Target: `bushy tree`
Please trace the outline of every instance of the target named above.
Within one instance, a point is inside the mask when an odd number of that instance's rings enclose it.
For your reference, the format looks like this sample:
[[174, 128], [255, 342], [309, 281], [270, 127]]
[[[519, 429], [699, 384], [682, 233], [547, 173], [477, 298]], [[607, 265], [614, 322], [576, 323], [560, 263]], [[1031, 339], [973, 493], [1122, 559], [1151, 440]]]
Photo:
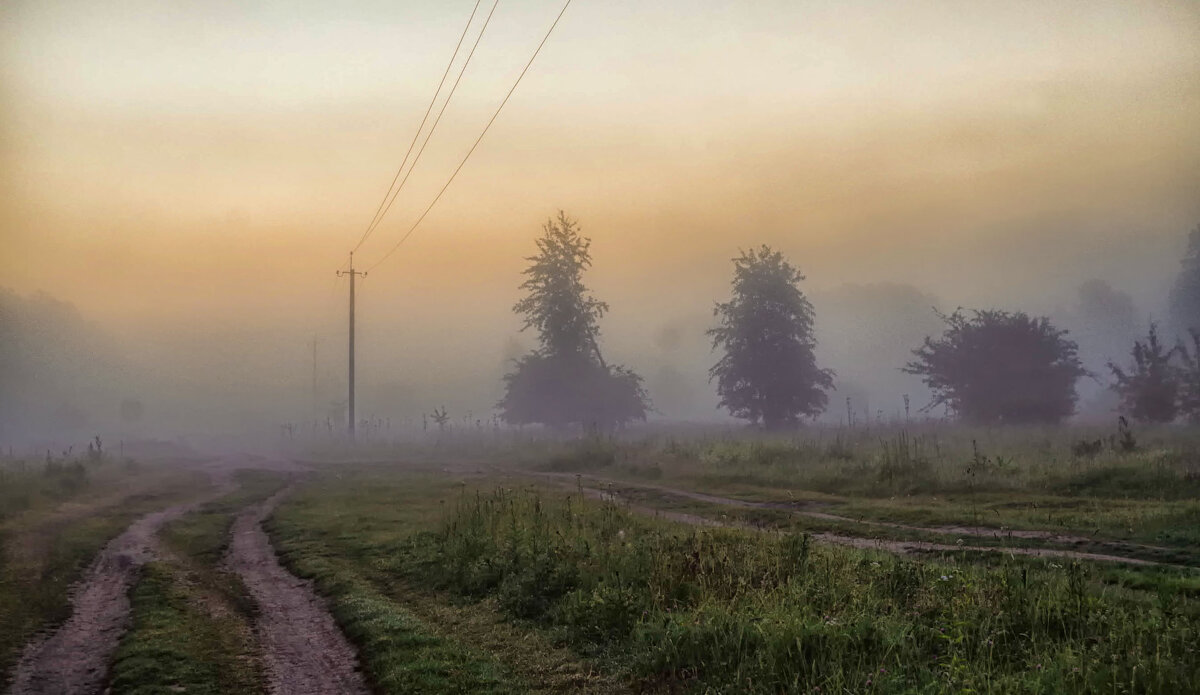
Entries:
[[1169, 310], [1170, 326], [1177, 335], [1184, 335], [1191, 329], [1200, 330], [1200, 224], [1189, 235], [1187, 248], [1181, 262], [1181, 267], [1171, 291], [1169, 299]]
[[715, 349], [721, 348], [725, 353], [710, 371], [710, 377], [717, 380], [720, 404], [734, 415], [771, 429], [796, 424], [801, 417], [814, 417], [823, 411], [827, 401], [826, 392], [833, 387], [833, 371], [818, 367], [815, 360], [814, 313], [811, 304], [799, 287], [804, 276], [778, 252], [765, 245], [759, 249], [744, 252], [734, 261], [731, 301], [717, 304], [714, 310], [719, 325], [708, 331]]
[[538, 333], [540, 348], [515, 361], [515, 369], [504, 376], [506, 392], [499, 405], [502, 417], [511, 424], [541, 423], [558, 429], [578, 425], [608, 429], [636, 419], [645, 419], [649, 406], [640, 376], [628, 368], [606, 364], [597, 343], [598, 322], [609, 306], [591, 296], [583, 282], [583, 273], [591, 265], [590, 240], [580, 235], [577, 223], [561, 212], [543, 226], [543, 236], [536, 241], [538, 253], [530, 258], [521, 287], [527, 294], [515, 304], [513, 311], [524, 316], [523, 330], [534, 328]]
[[947, 327], [939, 338], [927, 337], [921, 347], [913, 351], [916, 358], [903, 367], [904, 372], [921, 376], [935, 396], [928, 409], [945, 403], [962, 419], [977, 423], [1056, 423], [1071, 415], [1076, 402], [1075, 382], [1086, 373], [1078, 358], [1076, 344], [1066, 338], [1068, 332], [1055, 328], [1046, 317], [1034, 318], [1022, 312], [1011, 313], [999, 310], [974, 311], [969, 314], [959, 310], [949, 315], [941, 315]]
[[1115, 380], [1112, 388], [1120, 395], [1122, 411], [1139, 421], [1160, 423], [1173, 421], [1177, 415], [1179, 388], [1179, 371], [1171, 361], [1177, 349], [1169, 349], [1160, 342], [1156, 325], [1152, 323], [1145, 340], [1136, 340], [1131, 353], [1132, 364], [1126, 369], [1110, 362], [1108, 366]]

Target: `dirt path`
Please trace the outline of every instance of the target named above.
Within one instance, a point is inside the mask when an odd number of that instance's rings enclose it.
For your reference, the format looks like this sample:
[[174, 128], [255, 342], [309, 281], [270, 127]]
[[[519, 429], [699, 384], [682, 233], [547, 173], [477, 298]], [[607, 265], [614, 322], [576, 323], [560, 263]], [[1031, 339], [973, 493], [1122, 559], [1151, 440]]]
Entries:
[[215, 474], [215, 488], [202, 499], [174, 506], [143, 516], [103, 548], [71, 593], [71, 617], [52, 633], [27, 645], [15, 669], [11, 692], [15, 695], [93, 693], [99, 692], [120, 638], [128, 626], [130, 607], [128, 593], [136, 579], [141, 566], [155, 557], [157, 544], [156, 532], [163, 525], [196, 509], [206, 502], [229, 493], [236, 487], [227, 476]]
[[[797, 501], [793, 502], [767, 502], [737, 499], [675, 488], [649, 483], [635, 483], [582, 474], [580, 478], [611, 486], [650, 490], [677, 497], [726, 506], [747, 508], [780, 510], [815, 519], [945, 535], [985, 537], [998, 539], [1011, 538], [1038, 540], [1060, 543], [1093, 543], [1096, 539], [1050, 531], [1002, 529], [980, 526], [953, 525], [943, 526], [922, 526], [844, 516], [816, 510], [822, 503]], [[538, 473], [547, 477], [575, 479], [575, 474], [556, 473]], [[1141, 544], [1127, 543], [1126, 545], [1155, 550], [1166, 550], [1160, 547]]]
[[[880, 550], [896, 554], [910, 554], [922, 552], [955, 552], [970, 551], [1038, 557], [1112, 562], [1148, 566], [1162, 564], [1153, 561], [1116, 555], [1047, 548], [977, 546], [860, 537], [821, 532], [812, 534], [817, 541], [862, 549]], [[706, 517], [636, 504], [622, 498], [618, 492], [590, 487], [577, 483], [568, 487], [582, 490], [587, 497], [622, 503], [627, 509], [645, 515], [662, 518], [692, 525], [763, 530], [749, 523], [717, 520]], [[611, 481], [591, 476], [580, 476], [580, 480], [587, 479], [633, 489], [642, 488], [690, 499], [728, 506], [783, 509], [803, 514], [801, 510], [783, 503], [752, 502], [675, 489], [657, 485], [636, 485], [621, 481]], [[959, 529], [963, 527], [919, 527], [877, 522], [879, 526], [934, 532], [939, 528]], [[859, 523], [852, 518], [814, 512], [809, 516]], [[562, 474], [546, 474], [567, 487]]]
[[357, 668], [356, 654], [339, 629], [309, 582], [298, 579], [281, 566], [262, 527], [262, 523], [290, 491], [290, 486], [264, 502], [246, 508], [235, 520], [227, 563], [240, 576], [259, 608], [256, 629], [268, 678], [270, 692], [282, 695], [304, 695], [367, 694], [367, 688]]

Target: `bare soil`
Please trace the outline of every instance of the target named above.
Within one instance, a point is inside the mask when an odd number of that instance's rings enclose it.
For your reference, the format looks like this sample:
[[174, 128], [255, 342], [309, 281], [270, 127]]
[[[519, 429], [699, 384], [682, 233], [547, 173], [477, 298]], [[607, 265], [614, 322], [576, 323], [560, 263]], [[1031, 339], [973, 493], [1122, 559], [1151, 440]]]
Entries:
[[340, 631], [322, 600], [314, 591], [310, 582], [298, 579], [281, 566], [262, 527], [262, 523], [290, 491], [290, 486], [262, 503], [248, 507], [236, 518], [227, 564], [238, 573], [259, 608], [256, 627], [270, 692], [285, 695], [367, 694], [368, 690], [359, 670], [356, 653]]

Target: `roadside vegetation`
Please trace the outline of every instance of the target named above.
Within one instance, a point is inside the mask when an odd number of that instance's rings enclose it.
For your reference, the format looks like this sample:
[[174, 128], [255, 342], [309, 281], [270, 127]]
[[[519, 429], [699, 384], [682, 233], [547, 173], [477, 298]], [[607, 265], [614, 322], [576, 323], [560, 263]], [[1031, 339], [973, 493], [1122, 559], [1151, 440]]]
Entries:
[[496, 596], [507, 613], [552, 627], [583, 653], [604, 655], [638, 678], [745, 692], [817, 689], [827, 692], [956, 689], [1022, 692], [1094, 692], [1118, 685], [1141, 692], [1181, 692], [1200, 676], [1189, 635], [1200, 627], [1200, 603], [1183, 595], [1168, 597], [1099, 584], [1083, 564], [1003, 562], [993, 568], [952, 561], [916, 562], [890, 555], [817, 545], [806, 534], [766, 534], [725, 529], [700, 530], [648, 523], [615, 506], [500, 488], [490, 492], [464, 490], [437, 529], [414, 538], [404, 568], [419, 581], [469, 597]]
[[[386, 637], [397, 624], [436, 635], [440, 618], [390, 621], [381, 617], [408, 603], [500, 616], [486, 632], [523, 630], [522, 644], [541, 644], [535, 654], [550, 654], [549, 645], [567, 646], [577, 663], [590, 663], [626, 689], [737, 692], [1094, 692], [1098, 691], [1185, 692], [1200, 678], [1200, 667], [1190, 635], [1200, 628], [1200, 577], [1189, 568], [1139, 567], [965, 552], [916, 557], [827, 545], [783, 518], [771, 531], [700, 527], [639, 513], [626, 504], [591, 500], [584, 492], [530, 483], [529, 477], [473, 477], [461, 482], [379, 466], [355, 466], [306, 486], [279, 510], [271, 528], [279, 549], [297, 574], [314, 577], [348, 633], [362, 649], [367, 669], [374, 672], [413, 641]], [[448, 637], [512, 678], [528, 672], [511, 650], [468, 631]], [[370, 605], [374, 619], [346, 609]], [[736, 521], [711, 509], [709, 517], [725, 524]], [[454, 659], [439, 654], [432, 660], [449, 669]], [[383, 692], [403, 692], [397, 681]]]
[[12, 458], [0, 460], [0, 682], [6, 682], [24, 644], [36, 634], [66, 619], [69, 614], [68, 589], [82, 574], [98, 551], [139, 516], [186, 498], [196, 490], [197, 475], [169, 466], [114, 460], [93, 447], [92, 453], [76, 456], [69, 452], [39, 460]]
[[361, 655], [364, 670], [373, 686], [383, 693], [489, 693], [624, 692], [620, 683], [600, 673], [594, 666], [526, 625], [514, 624], [494, 600], [464, 603], [431, 586], [407, 581], [399, 563], [412, 535], [436, 523], [440, 508], [437, 499], [454, 493], [453, 480], [443, 476], [399, 475], [392, 471], [361, 471], [322, 476], [298, 489], [278, 510], [267, 527], [284, 564], [296, 575], [315, 580], [318, 590], [329, 599], [332, 614]]
[[222, 562], [230, 541], [230, 530], [238, 510], [269, 497], [285, 484], [281, 475], [243, 470], [237, 474], [240, 489], [170, 524], [159, 532], [164, 544], [164, 560], [147, 564], [131, 593], [132, 625], [120, 643], [110, 675], [110, 692], [134, 694], [171, 692], [206, 693], [265, 693], [264, 680], [252, 623], [256, 608], [236, 574], [225, 569]]
[[451, 466], [462, 471], [520, 472], [574, 484], [574, 473], [628, 486], [660, 486], [823, 512], [865, 520], [932, 526], [968, 525], [1006, 531], [1041, 530], [1105, 540], [1155, 545], [1194, 554], [1200, 543], [1200, 432], [1178, 427], [968, 427], [931, 421], [846, 428], [807, 428], [786, 435], [757, 433], [743, 429], [663, 429], [626, 436], [597, 436], [569, 439], [515, 433], [482, 431], [432, 435], [411, 443], [362, 442], [351, 452], [325, 448], [314, 453], [325, 460], [423, 461], [431, 468]]

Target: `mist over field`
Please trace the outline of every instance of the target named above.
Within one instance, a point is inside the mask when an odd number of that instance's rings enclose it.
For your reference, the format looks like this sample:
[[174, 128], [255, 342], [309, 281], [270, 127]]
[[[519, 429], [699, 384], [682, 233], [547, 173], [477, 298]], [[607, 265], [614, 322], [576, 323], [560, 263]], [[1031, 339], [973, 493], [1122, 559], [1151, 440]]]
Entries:
[[[359, 414], [409, 423], [444, 405], [455, 418], [488, 419], [502, 394], [501, 375], [536, 341], [511, 311], [533, 242], [545, 220], [564, 209], [593, 241], [589, 288], [611, 308], [600, 324], [605, 355], [640, 372], [659, 419], [727, 422], [708, 376], [713, 303], [728, 299], [732, 259], [740, 250], [770, 243], [800, 268], [816, 313], [817, 361], [838, 373], [822, 422], [845, 422], [847, 396], [860, 418], [902, 418], [906, 393], [915, 411], [930, 400], [919, 378], [899, 371], [924, 338], [943, 325], [933, 310], [1004, 308], [1049, 316], [1078, 342], [1084, 366], [1103, 377], [1153, 319], [1162, 319], [1189, 232], [1200, 218], [1200, 13], [1194, 3], [784, 3], [580, 3], [567, 16], [490, 135], [422, 227], [358, 287]], [[344, 419], [347, 286], [333, 274], [367, 221], [415, 125], [466, 9], [454, 3], [360, 4], [337, 10], [315, 2], [297, 6], [123, 3], [116, 7], [64, 1], [7, 4], [0, 51], [0, 444], [76, 440], [99, 432], [155, 436], [246, 431], [274, 437], [282, 423]], [[384, 255], [446, 178], [552, 16], [540, 2], [503, 5], [435, 141], [394, 212], [357, 256], [366, 267]], [[1078, 418], [1112, 418], [1114, 403], [1106, 385], [1085, 377], [1079, 381]], [[413, 22], [425, 29], [406, 42], [393, 37]]]
[[6, 0], [0, 3], [0, 690], [17, 695], [191, 693], [367, 695], [785, 693], [1187, 693], [1200, 683], [1200, 45], [1197, 0], [290, 0]]
[[[149, 436], [250, 433], [269, 438], [282, 423], [332, 420], [339, 428], [345, 417], [345, 333], [332, 326], [316, 334], [277, 318], [243, 324], [228, 320], [159, 327], [152, 323], [123, 330], [83, 314], [76, 306], [45, 293], [20, 294], [6, 289], [0, 297], [3, 332], [3, 421], [6, 443], [85, 438], [96, 432]], [[369, 282], [363, 287], [359, 334], [360, 414], [413, 424], [435, 408], [445, 405], [455, 417], [489, 418], [502, 391], [501, 376], [531, 340], [508, 311], [511, 303], [492, 297], [474, 307], [432, 304], [420, 320], [386, 309]], [[902, 419], [904, 394], [910, 395], [913, 415], [929, 402], [929, 392], [917, 377], [899, 371], [924, 338], [942, 330], [935, 310], [950, 311], [955, 305], [911, 285], [896, 283], [839, 284], [811, 292], [817, 315], [818, 360], [838, 373], [828, 410], [819, 421], [845, 423], [847, 396], [858, 418]], [[692, 307], [660, 316], [637, 310], [634, 298], [613, 303], [612, 317], [604, 321], [606, 351], [642, 371], [658, 417], [674, 421], [733, 422], [721, 412], [707, 370], [716, 359], [704, 331], [712, 325], [711, 305], [721, 288]], [[1079, 342], [1083, 361], [1106, 382], [1105, 361], [1125, 359], [1131, 341], [1143, 331], [1151, 312], [1134, 303], [1132, 296], [1096, 282], [1043, 296], [1051, 315]], [[1081, 420], [1106, 420], [1115, 416], [1115, 403], [1103, 384], [1086, 378], [1079, 383]], [[313, 387], [313, 335], [316, 339], [316, 391]]]

